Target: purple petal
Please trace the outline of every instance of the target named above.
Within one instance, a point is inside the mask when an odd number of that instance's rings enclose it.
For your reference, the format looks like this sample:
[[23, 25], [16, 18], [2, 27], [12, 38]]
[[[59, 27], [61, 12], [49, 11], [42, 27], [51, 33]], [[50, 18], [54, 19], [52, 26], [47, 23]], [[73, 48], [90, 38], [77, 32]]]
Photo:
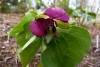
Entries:
[[55, 7], [57, 8], [49, 8], [43, 13], [49, 16], [50, 18], [60, 20], [66, 22], [68, 22], [69, 18], [67, 13], [61, 8]]
[[37, 36], [45, 36], [46, 34], [47, 26], [46, 26], [44, 21], [42, 20], [44, 19], [38, 21], [38, 20], [33, 21], [30, 25], [30, 30], [32, 33], [33, 34]]

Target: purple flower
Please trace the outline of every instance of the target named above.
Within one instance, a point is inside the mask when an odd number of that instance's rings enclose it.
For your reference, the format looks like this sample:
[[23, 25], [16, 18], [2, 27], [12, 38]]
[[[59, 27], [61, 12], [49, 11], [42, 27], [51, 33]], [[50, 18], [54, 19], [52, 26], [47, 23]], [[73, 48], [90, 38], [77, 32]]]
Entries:
[[68, 22], [69, 18], [67, 14], [63, 9], [59, 8], [55, 7], [57, 8], [49, 8], [43, 13], [49, 16], [50, 18], [60, 20], [66, 22]]
[[32, 33], [33, 34], [37, 36], [46, 36], [47, 33], [51, 28], [53, 32], [53, 37], [56, 37], [56, 21], [54, 19], [63, 21], [64, 22], [68, 22], [69, 18], [67, 14], [63, 9], [59, 8], [55, 7], [57, 8], [49, 8], [46, 10], [45, 10], [44, 14], [50, 17], [46, 19], [45, 18], [41, 18], [37, 19], [30, 24], [30, 30]]

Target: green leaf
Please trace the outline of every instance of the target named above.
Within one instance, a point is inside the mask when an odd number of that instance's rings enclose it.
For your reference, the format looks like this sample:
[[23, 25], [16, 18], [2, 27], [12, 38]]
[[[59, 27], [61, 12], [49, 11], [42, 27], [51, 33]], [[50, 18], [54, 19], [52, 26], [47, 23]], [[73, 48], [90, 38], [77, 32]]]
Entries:
[[20, 32], [22, 33], [17, 33], [15, 37], [15, 39], [16, 41], [19, 46], [19, 48], [23, 47], [23, 46], [27, 41], [25, 32]]
[[43, 18], [49, 18], [49, 16], [42, 14], [38, 16], [36, 16], [36, 19]]
[[41, 63], [42, 62], [39, 62], [38, 67], [43, 67]]
[[[23, 27], [26, 23], [30, 23], [29, 24], [34, 20], [36, 15], [37, 15], [36, 11], [32, 10], [29, 10], [19, 23], [10, 31], [8, 35], [8, 40], [10, 36], [15, 35], [17, 34], [15, 33], [19, 33], [24, 31], [24, 27]], [[28, 25], [27, 25], [28, 27], [30, 26]]]
[[27, 32], [27, 33], [23, 31], [24, 32], [17, 33], [15, 37], [15, 39], [19, 47], [19, 48], [23, 47], [28, 40], [33, 36], [34, 36], [31, 32]]
[[65, 29], [69, 28], [70, 26], [68, 22], [64, 22], [59, 20], [56, 20], [58, 28], [59, 27]]
[[33, 36], [24, 46], [20, 49], [18, 53], [17, 53], [19, 58], [21, 62], [23, 67], [26, 67], [32, 60], [38, 51], [40, 47], [40, 46], [42, 43], [42, 38], [40, 37]]
[[19, 48], [23, 47], [23, 46], [33, 35], [30, 31], [29, 27], [30, 23], [34, 20], [34, 18], [37, 14], [35, 11], [31, 10], [29, 10], [21, 21], [11, 30], [8, 36], [8, 38], [13, 35], [15, 35], [15, 37], [16, 41], [19, 46]]
[[82, 61], [83, 57], [87, 54], [90, 47], [91, 41], [90, 35], [89, 34], [87, 30], [83, 28], [72, 26], [71, 28], [67, 29], [65, 29], [57, 28], [57, 34], [56, 38], [53, 38], [51, 42], [48, 44], [47, 49], [43, 52], [41, 57], [41, 61], [43, 65], [43, 67], [76, 67], [77, 65], [78, 64]]
[[[24, 67], [26, 67], [33, 58], [39, 49], [41, 44], [41, 38], [35, 36], [31, 33], [29, 28], [30, 24], [35, 18], [37, 15], [36, 11], [30, 10], [25, 14], [25, 15], [21, 21], [11, 30], [8, 36], [8, 38], [13, 35], [15, 36], [16, 41], [19, 46], [19, 52], [18, 50], [17, 54], [23, 66]], [[34, 37], [36, 38], [31, 38]]]
[[24, 30], [25, 31], [20, 32], [15, 35], [15, 39], [17, 43], [19, 46], [19, 48], [23, 47], [26, 42], [33, 36], [35, 36], [30, 32], [29, 25], [31, 23], [27, 23], [23, 26]]

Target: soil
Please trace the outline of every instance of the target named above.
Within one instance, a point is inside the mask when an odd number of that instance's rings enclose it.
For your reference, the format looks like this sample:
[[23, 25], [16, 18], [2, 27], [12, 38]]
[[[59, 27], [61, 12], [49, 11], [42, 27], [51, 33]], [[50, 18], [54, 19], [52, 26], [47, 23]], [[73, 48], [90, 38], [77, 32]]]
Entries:
[[[12, 13], [14, 14], [0, 14], [0, 67], [21, 67], [21, 64], [18, 59], [16, 55], [16, 51], [18, 48], [17, 44], [16, 43], [14, 37], [11, 37], [10, 41], [8, 41], [7, 36], [8, 36], [8, 32], [17, 24], [24, 15], [22, 14], [16, 14]], [[81, 63], [81, 64], [78, 65], [78, 67], [100, 67], [100, 47], [96, 47], [96, 42], [97, 44], [96, 40], [96, 36], [99, 36], [100, 38], [100, 27], [96, 25], [90, 24], [89, 23], [88, 27], [86, 27], [90, 33], [92, 38], [92, 41], [91, 48], [88, 54], [86, 55]], [[38, 53], [35, 58], [30, 64], [30, 67], [37, 67], [37, 65], [39, 61], [40, 54]], [[99, 42], [100, 44], [100, 40], [99, 38]]]

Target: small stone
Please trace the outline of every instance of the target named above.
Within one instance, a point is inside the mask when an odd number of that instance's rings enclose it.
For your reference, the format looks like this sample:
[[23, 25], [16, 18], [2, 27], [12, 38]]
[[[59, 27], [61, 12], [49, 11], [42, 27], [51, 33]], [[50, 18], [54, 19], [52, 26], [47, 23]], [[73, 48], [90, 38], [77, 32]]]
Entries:
[[7, 47], [3, 46], [0, 48], [4, 49]]
[[99, 49], [95, 51], [95, 56], [100, 56], [100, 49]]

